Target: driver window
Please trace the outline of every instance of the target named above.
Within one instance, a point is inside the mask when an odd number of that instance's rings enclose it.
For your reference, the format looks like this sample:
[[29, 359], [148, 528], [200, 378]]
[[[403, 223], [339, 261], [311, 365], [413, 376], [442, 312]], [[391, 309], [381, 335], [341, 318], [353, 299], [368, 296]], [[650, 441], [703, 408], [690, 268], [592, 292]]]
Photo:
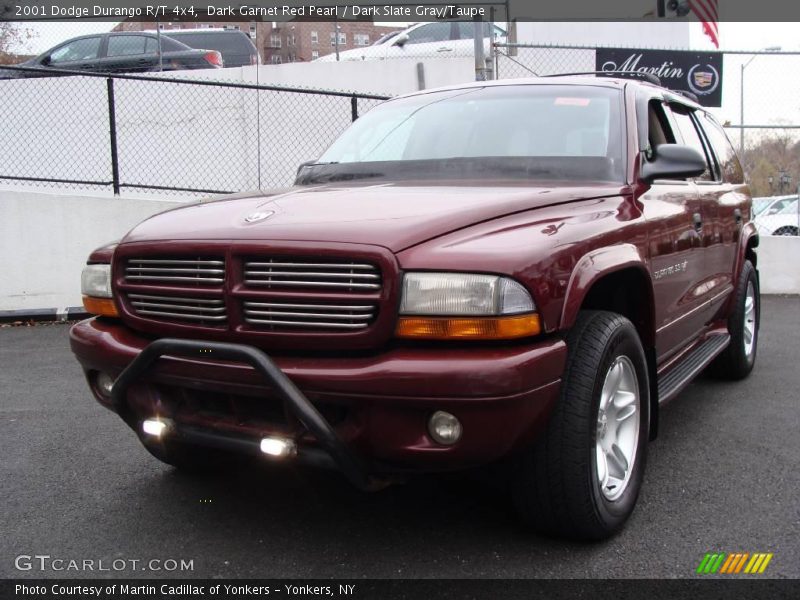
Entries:
[[64, 45], [52, 52], [49, 56], [49, 64], [55, 64], [93, 59], [97, 58], [101, 41], [101, 37], [93, 37], [76, 40]]
[[706, 160], [706, 169], [703, 174], [693, 180], [697, 181], [713, 181], [712, 171], [709, 165], [709, 157], [707, 151], [694, 122], [692, 116], [692, 110], [681, 106], [671, 106], [674, 119], [680, 135], [684, 144], [693, 148], [699, 152]]
[[675, 138], [666, 115], [663, 104], [654, 100], [649, 103], [648, 108], [648, 148], [643, 149], [650, 157], [656, 146], [663, 144], [675, 144]]

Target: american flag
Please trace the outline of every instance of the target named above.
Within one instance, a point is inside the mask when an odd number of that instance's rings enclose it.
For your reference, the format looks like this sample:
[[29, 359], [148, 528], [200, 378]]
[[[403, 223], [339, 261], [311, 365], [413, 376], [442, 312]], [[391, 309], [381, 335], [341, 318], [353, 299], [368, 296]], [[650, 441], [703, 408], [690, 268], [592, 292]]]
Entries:
[[709, 38], [715, 47], [719, 48], [718, 13], [718, 0], [689, 0], [689, 5], [691, 10], [702, 23], [703, 31]]

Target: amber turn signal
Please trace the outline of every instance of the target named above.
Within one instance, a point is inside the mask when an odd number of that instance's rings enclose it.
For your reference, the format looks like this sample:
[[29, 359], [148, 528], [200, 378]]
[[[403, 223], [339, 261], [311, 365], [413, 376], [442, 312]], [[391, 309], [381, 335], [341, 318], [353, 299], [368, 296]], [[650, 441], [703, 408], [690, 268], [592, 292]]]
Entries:
[[459, 318], [441, 317], [400, 317], [396, 332], [397, 337], [408, 338], [441, 340], [458, 339], [488, 340], [511, 339], [533, 336], [541, 333], [541, 322], [538, 314], [529, 314], [501, 317]]
[[83, 295], [83, 303], [84, 307], [88, 313], [100, 316], [118, 317], [119, 313], [113, 299], [111, 298], [100, 298]]

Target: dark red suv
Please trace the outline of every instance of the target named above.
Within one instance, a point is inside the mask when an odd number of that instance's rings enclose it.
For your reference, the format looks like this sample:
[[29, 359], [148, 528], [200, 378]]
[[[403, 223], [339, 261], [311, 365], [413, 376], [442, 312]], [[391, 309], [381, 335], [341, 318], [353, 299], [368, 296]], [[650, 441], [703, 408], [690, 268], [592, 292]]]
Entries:
[[301, 166], [294, 187], [280, 192], [242, 194], [172, 210], [147, 219], [116, 244], [92, 253], [82, 280], [86, 309], [97, 316], [73, 326], [70, 341], [97, 401], [118, 413], [154, 456], [181, 469], [218, 468], [233, 457], [248, 455], [336, 467], [362, 489], [374, 489], [407, 473], [453, 470], [503, 462], [522, 518], [537, 530], [582, 539], [602, 539], [617, 530], [632, 512], [643, 478], [647, 441], [656, 435], [660, 407], [707, 367], [726, 378], [744, 378], [754, 365], [759, 321], [759, 296], [751, 200], [738, 160], [719, 123], [694, 101], [648, 82], [600, 77], [560, 77], [473, 84], [418, 93], [387, 101], [357, 120], [317, 162]]

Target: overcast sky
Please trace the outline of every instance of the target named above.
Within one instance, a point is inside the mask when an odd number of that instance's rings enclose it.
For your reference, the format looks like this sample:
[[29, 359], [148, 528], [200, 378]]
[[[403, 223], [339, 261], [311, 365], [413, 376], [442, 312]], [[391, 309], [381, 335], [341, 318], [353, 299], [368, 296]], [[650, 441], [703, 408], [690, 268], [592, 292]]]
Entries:
[[[780, 46], [785, 50], [800, 50], [800, 36], [798, 36], [798, 23], [720, 23], [721, 49], [738, 50], [760, 49], [769, 46]], [[28, 46], [28, 52], [38, 54], [64, 40], [79, 35], [108, 31], [116, 24], [111, 22], [72, 21], [68, 22], [51, 22], [30, 24], [36, 36]], [[699, 49], [712, 49], [713, 47], [701, 32], [699, 24], [693, 24], [693, 46]], [[386, 25], [403, 26], [399, 22]], [[597, 27], [602, 27], [603, 23], [598, 23]]]
[[[773, 57], [758, 56], [745, 70], [745, 124], [800, 123], [800, 57], [791, 56]], [[800, 50], [799, 24], [792, 22], [777, 23], [719, 23], [721, 50], [755, 50], [779, 46], [784, 50]], [[36, 36], [28, 45], [27, 52], [37, 54], [69, 38], [84, 34], [109, 31], [115, 24], [109, 22], [72, 21], [30, 24]], [[723, 76], [723, 107], [714, 111], [721, 120], [739, 124], [740, 108], [741, 65], [751, 60], [752, 56], [729, 56], [725, 60], [725, 72]], [[691, 47], [698, 50], [714, 50], [713, 45], [703, 33], [699, 23], [691, 23]], [[405, 23], [381, 23], [401, 28]], [[596, 26], [601, 29], [604, 23], [598, 22]]]

